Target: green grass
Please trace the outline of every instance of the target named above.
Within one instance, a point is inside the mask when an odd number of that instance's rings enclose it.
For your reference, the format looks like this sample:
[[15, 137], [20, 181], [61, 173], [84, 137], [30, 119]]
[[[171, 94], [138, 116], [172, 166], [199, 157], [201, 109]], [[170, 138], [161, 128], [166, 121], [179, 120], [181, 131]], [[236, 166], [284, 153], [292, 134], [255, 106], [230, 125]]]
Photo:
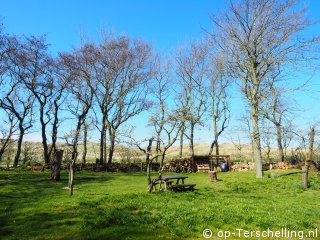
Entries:
[[264, 230], [268, 228], [275, 230], [286, 227], [292, 230], [313, 230], [320, 226], [320, 178], [311, 172], [310, 181], [311, 189], [303, 190], [300, 185], [301, 174], [290, 171], [276, 171], [277, 177], [271, 178], [255, 179], [255, 172], [219, 173], [218, 178], [222, 180], [216, 183], [210, 183], [207, 174], [189, 174], [188, 182], [197, 184], [196, 191], [179, 193], [167, 192], [159, 192], [150, 194], [146, 193], [146, 178], [145, 173], [104, 173], [78, 172], [76, 176], [76, 186], [75, 195], [69, 198], [67, 190], [61, 189], [67, 185], [67, 173], [63, 171], [62, 182], [52, 182], [48, 180], [49, 172], [12, 172], [1, 171], [0, 176], [0, 239], [159, 239], [203, 239], [202, 232], [205, 228], [209, 228], [216, 234], [220, 230], [233, 230], [240, 228], [251, 230]]

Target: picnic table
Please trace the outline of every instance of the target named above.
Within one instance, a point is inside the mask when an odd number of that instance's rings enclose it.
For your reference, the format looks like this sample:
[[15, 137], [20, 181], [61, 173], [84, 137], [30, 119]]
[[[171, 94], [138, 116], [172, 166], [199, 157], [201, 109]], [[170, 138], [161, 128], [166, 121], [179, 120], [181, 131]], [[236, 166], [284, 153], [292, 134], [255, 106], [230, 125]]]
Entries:
[[[161, 189], [161, 184], [164, 183], [165, 189], [165, 190], [180, 191], [190, 190], [193, 191], [196, 184], [185, 184], [184, 180], [187, 178], [188, 178], [188, 176], [176, 175], [172, 175], [162, 176], [160, 175], [156, 181], [154, 186], [156, 191], [156, 185], [158, 184], [160, 185], [159, 190]], [[181, 183], [180, 185], [180, 181], [181, 179]]]
[[184, 181], [187, 177], [188, 179], [188, 176], [172, 175], [168, 175], [166, 176], [161, 176], [161, 180], [162, 179], [167, 182], [172, 180], [176, 180], [176, 184], [179, 184], [180, 179], [181, 180], [183, 185], [184, 183]]

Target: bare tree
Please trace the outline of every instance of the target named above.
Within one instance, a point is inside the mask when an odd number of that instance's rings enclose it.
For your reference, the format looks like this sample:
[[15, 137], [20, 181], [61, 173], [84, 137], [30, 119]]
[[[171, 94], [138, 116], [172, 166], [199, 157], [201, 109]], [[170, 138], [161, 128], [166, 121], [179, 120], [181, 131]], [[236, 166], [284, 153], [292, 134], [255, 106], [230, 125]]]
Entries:
[[221, 56], [213, 56], [208, 72], [208, 78], [210, 81], [210, 87], [208, 93], [211, 104], [209, 108], [210, 110], [210, 118], [212, 118], [213, 124], [213, 133], [214, 139], [211, 144], [209, 152], [209, 155], [211, 155], [215, 146], [216, 155], [219, 155], [219, 137], [225, 130], [228, 126], [230, 118], [230, 110], [229, 99], [227, 89], [230, 85], [230, 81], [227, 76], [226, 70], [226, 66]]
[[92, 121], [93, 120], [89, 121], [88, 122], [88, 118], [86, 118], [83, 124], [83, 150], [82, 159], [82, 163], [86, 163], [87, 154], [88, 150], [87, 148], [88, 140], [88, 131], [90, 130], [89, 126], [91, 125]]
[[92, 45], [85, 45], [78, 50], [70, 54], [62, 54], [60, 55], [62, 63], [65, 68], [65, 78], [68, 79], [67, 90], [70, 94], [69, 95], [68, 109], [71, 114], [75, 117], [76, 121], [75, 129], [71, 135], [70, 134], [71, 142], [66, 138], [68, 144], [72, 149], [70, 166], [69, 177], [69, 184], [70, 194], [72, 197], [73, 193], [74, 171], [74, 166], [78, 156], [78, 144], [80, 136], [81, 130], [84, 124], [87, 117], [88, 113], [91, 108], [93, 99], [93, 93], [92, 89], [88, 84], [91, 80], [93, 76], [92, 61]]
[[48, 145], [47, 132], [47, 127], [51, 120], [51, 108], [50, 99], [54, 94], [54, 61], [48, 54], [47, 50], [48, 46], [43, 37], [30, 37], [25, 39], [21, 44], [19, 51], [16, 51], [16, 56], [13, 60], [15, 67], [15, 74], [16, 76], [32, 94], [35, 98], [37, 103], [39, 118], [41, 126], [41, 132], [44, 158], [45, 164], [48, 164], [50, 160], [50, 150]]
[[189, 131], [183, 132], [189, 141], [190, 153], [192, 157], [195, 155], [194, 150], [194, 132], [197, 125], [202, 124], [203, 117], [207, 110], [206, 103], [207, 99], [205, 82], [206, 84], [206, 72], [208, 52], [206, 45], [202, 43], [192, 44], [189, 49], [180, 49], [176, 56], [176, 65], [177, 63], [176, 72], [178, 78], [180, 90], [178, 97], [180, 105], [177, 116], [181, 119], [182, 122], [181, 127], [185, 127]]
[[[153, 183], [151, 179], [151, 170], [153, 160], [157, 158], [158, 155], [152, 152], [152, 145], [155, 140], [154, 141], [154, 137], [152, 137], [148, 140], [144, 140], [139, 143], [133, 140], [133, 142], [131, 142], [131, 144], [136, 146], [139, 150], [145, 154], [145, 159], [147, 166], [147, 179], [148, 183], [147, 192], [151, 192], [153, 187]], [[148, 143], [148, 144], [145, 149], [140, 145], [147, 141]]]
[[282, 123], [282, 143], [284, 155], [284, 159], [287, 159], [287, 151], [292, 141], [294, 136], [293, 131], [294, 127], [291, 120], [287, 120]]
[[266, 155], [266, 159], [268, 163], [270, 163], [271, 157], [272, 143], [274, 135], [272, 127], [270, 126], [271, 122], [265, 119], [261, 123], [261, 128], [260, 126], [261, 132], [261, 137], [263, 149], [265, 150]]
[[306, 9], [299, 10], [297, 5], [298, 1], [292, 0], [279, 1], [275, 0], [243, 0], [236, 4], [231, 0], [228, 10], [223, 13], [218, 17], [211, 17], [214, 28], [214, 32], [210, 36], [215, 47], [225, 54], [228, 61], [228, 69], [232, 77], [242, 80], [242, 90], [249, 103], [251, 119], [253, 131], [253, 139], [257, 178], [263, 177], [259, 124], [259, 107], [261, 103], [261, 98], [274, 83], [269, 80], [274, 80], [279, 71], [299, 63], [304, 63], [312, 58], [308, 50], [320, 39], [316, 38], [310, 39], [298, 36], [300, 32], [313, 24], [305, 16]]
[[[5, 97], [6, 85], [10, 76], [8, 72], [10, 65], [8, 62], [9, 57], [8, 56], [13, 49], [10, 43], [10, 37], [3, 33], [2, 23], [0, 21], [0, 89], [1, 97]], [[12, 142], [12, 138], [13, 134], [17, 131], [17, 122], [13, 113], [5, 108], [1, 110], [1, 119], [0, 132], [1, 136], [0, 143], [0, 162], [5, 151], [9, 146]], [[2, 101], [4, 99], [1, 99], [1, 103]]]
[[101, 123], [100, 152], [100, 162], [104, 164], [106, 151], [104, 146], [106, 145], [106, 131], [108, 131], [109, 145], [108, 163], [111, 163], [113, 157], [117, 132], [122, 125], [127, 121], [150, 107], [150, 103], [147, 99], [147, 84], [151, 76], [151, 55], [152, 57], [151, 47], [146, 43], [136, 40], [133, 41], [126, 37], [105, 37], [103, 43], [97, 47], [97, 61], [94, 63], [95, 77], [90, 83], [92, 89], [100, 110], [102, 116]]
[[168, 101], [170, 101], [171, 87], [174, 85], [171, 79], [170, 68], [170, 62], [164, 62], [159, 57], [155, 62], [155, 66], [153, 67], [155, 72], [152, 94], [154, 98], [154, 110], [149, 120], [154, 130], [156, 138], [156, 152], [157, 156], [156, 159], [158, 163], [160, 155], [161, 156], [160, 163], [162, 167], [163, 165], [167, 150], [174, 144], [177, 139], [179, 135], [181, 122], [176, 116], [174, 109], [170, 109]]
[[276, 135], [278, 150], [279, 159], [282, 163], [285, 158], [284, 148], [283, 144], [288, 144], [284, 142], [284, 132], [283, 134], [284, 127], [284, 123], [288, 120], [286, 120], [291, 111], [291, 107], [289, 103], [284, 99], [287, 99], [286, 93], [285, 89], [278, 87], [273, 86], [269, 88], [269, 93], [262, 97], [262, 102], [260, 108], [260, 112], [262, 116], [270, 121], [275, 126], [276, 130]]
[[315, 137], [315, 126], [312, 126], [310, 130], [309, 137], [309, 150], [307, 160], [311, 160], [312, 162], [313, 158], [314, 147]]
[[33, 112], [32, 114], [34, 99], [33, 95], [28, 92], [22, 91], [22, 87], [20, 83], [14, 78], [10, 80], [10, 83], [7, 83], [8, 91], [0, 99], [0, 107], [4, 109], [9, 112], [17, 119], [17, 123], [19, 131], [18, 138], [16, 155], [15, 156], [13, 166], [16, 167], [19, 163], [22, 146], [23, 139], [25, 134], [32, 126], [32, 120]]
[[57, 154], [57, 148], [58, 130], [61, 120], [59, 117], [59, 113], [64, 102], [67, 96], [64, 93], [66, 88], [69, 81], [69, 79], [65, 77], [64, 70], [60, 62], [56, 61], [52, 64], [54, 64], [54, 68], [52, 73], [52, 77], [54, 77], [54, 85], [52, 97], [50, 99], [49, 107], [51, 110], [49, 114], [51, 113], [51, 116], [48, 117], [51, 119], [52, 124], [51, 129], [51, 146], [49, 152], [49, 156], [56, 158]]
[[241, 140], [239, 135], [238, 133], [237, 138], [236, 140], [231, 137], [231, 142], [233, 145], [238, 151], [238, 157], [241, 163], [242, 159], [242, 147]]
[[[17, 126], [18, 122], [15, 118], [13, 114], [9, 111], [5, 109], [2, 112], [1, 110], [1, 115], [3, 118], [0, 127], [0, 132], [1, 136], [0, 143], [0, 163], [1, 161], [3, 156], [7, 148], [13, 143], [12, 138], [13, 136], [18, 130]], [[5, 125], [7, 126], [9, 127], [5, 127]]]

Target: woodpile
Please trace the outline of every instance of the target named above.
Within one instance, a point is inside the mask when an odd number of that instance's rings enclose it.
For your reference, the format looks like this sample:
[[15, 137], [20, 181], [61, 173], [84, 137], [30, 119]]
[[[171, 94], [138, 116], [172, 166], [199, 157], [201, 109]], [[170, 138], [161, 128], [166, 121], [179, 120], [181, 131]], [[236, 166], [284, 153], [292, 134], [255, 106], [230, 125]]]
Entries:
[[183, 158], [181, 159], [176, 159], [172, 160], [163, 166], [162, 169], [163, 172], [174, 172], [178, 173], [182, 172], [189, 173], [194, 172], [196, 171], [196, 167], [193, 162], [192, 158]]
[[198, 164], [197, 167], [199, 173], [207, 172], [211, 170], [210, 169], [209, 164]]
[[39, 165], [41, 166], [38, 165], [36, 166], [27, 166], [27, 170], [33, 171], [34, 172], [43, 171], [45, 168], [45, 166]]
[[255, 168], [255, 164], [251, 162], [247, 163], [243, 163], [237, 162], [238, 163], [234, 163], [231, 167], [232, 171], [247, 171], [254, 170]]
[[[75, 171], [84, 171], [82, 170], [89, 171], [102, 172], [106, 171], [111, 172], [129, 172], [146, 171], [147, 167], [147, 163], [119, 163], [115, 162], [115, 163], [108, 164], [108, 169], [106, 169], [106, 165], [102, 165], [94, 163], [76, 163], [74, 166]], [[34, 171], [41, 171], [45, 169], [50, 169], [50, 166], [37, 165], [35, 166], [29, 166], [28, 165], [27, 170]], [[159, 171], [160, 167], [160, 163], [153, 163], [152, 166], [152, 171]], [[69, 164], [62, 164], [60, 169], [63, 170], [69, 170]]]
[[285, 162], [273, 162], [275, 163], [270, 163], [270, 168], [275, 169], [289, 169], [290, 166], [289, 163]]
[[[275, 169], [285, 169], [298, 168], [302, 166], [294, 165], [290, 164], [286, 162], [273, 162], [271, 163], [264, 163], [262, 167], [263, 167], [263, 171], [265, 171]], [[255, 164], [251, 162], [247, 163], [241, 163], [237, 162], [239, 163], [234, 163], [231, 167], [232, 171], [248, 171], [255, 170]]]

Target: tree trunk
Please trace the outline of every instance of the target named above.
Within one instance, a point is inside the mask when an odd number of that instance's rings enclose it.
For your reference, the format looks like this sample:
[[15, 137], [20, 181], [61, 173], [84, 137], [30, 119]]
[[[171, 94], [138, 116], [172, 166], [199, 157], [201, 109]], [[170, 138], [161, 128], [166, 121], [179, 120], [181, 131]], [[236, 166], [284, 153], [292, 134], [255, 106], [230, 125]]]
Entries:
[[183, 150], [183, 132], [181, 131], [180, 135], [180, 139], [179, 154], [179, 158], [182, 158]]
[[160, 172], [162, 168], [163, 167], [165, 158], [166, 151], [165, 149], [161, 155], [160, 168]]
[[74, 138], [73, 143], [73, 147], [72, 145], [73, 150], [71, 155], [71, 159], [69, 173], [69, 188], [70, 196], [74, 195], [73, 194], [74, 173], [74, 166], [76, 162], [78, 154], [77, 148], [78, 146], [78, 141], [81, 128], [81, 123], [82, 121], [81, 116], [78, 120], [77, 128], [76, 129]]
[[10, 143], [11, 145], [11, 139], [13, 132], [13, 118], [9, 118], [10, 120], [10, 125], [9, 132], [6, 138], [5, 139], [1, 139], [0, 142], [1, 140], [0, 156], [0, 162], [1, 162], [3, 154], [4, 154], [5, 150]]
[[314, 144], [315, 133], [315, 129], [313, 126], [310, 131], [310, 140], [309, 153], [308, 160], [311, 160], [312, 162], [313, 158]]
[[74, 161], [71, 161], [70, 165], [69, 174], [69, 195], [72, 196], [73, 196], [73, 192], [74, 180]]
[[56, 181], [60, 181], [60, 174], [61, 164], [63, 157], [63, 150], [56, 150], [55, 153], [55, 162], [53, 163], [51, 176], [51, 180]]
[[108, 162], [107, 161], [107, 128], [105, 128], [104, 137], [103, 135], [104, 141], [104, 158], [103, 156], [104, 160], [104, 163]]
[[277, 133], [277, 142], [278, 148], [279, 158], [281, 162], [284, 162], [285, 158], [284, 153], [282, 142], [282, 132], [281, 125], [279, 124], [276, 125]]
[[215, 140], [214, 139], [210, 146], [210, 149], [208, 155], [212, 155], [213, 150], [216, 143], [215, 144]]
[[216, 171], [208, 171], [209, 177], [211, 182], [215, 182], [218, 181], [217, 176], [217, 175]]
[[152, 137], [149, 141], [147, 148], [146, 155], [147, 174], [148, 185], [147, 192], [149, 192], [149, 194], [152, 190], [153, 186], [151, 178], [151, 167], [152, 161], [150, 159], [152, 144], [153, 140]]
[[302, 167], [302, 184], [303, 188], [308, 188], [308, 168], [307, 163], [306, 165]]
[[180, 145], [179, 154], [179, 158], [182, 158], [183, 151], [184, 135], [185, 129], [184, 124], [182, 124], [180, 134]]
[[215, 147], [216, 151], [216, 155], [219, 155], [220, 154], [219, 147], [218, 139], [216, 139], [216, 149]]
[[112, 162], [115, 146], [116, 130], [111, 128], [109, 128], [109, 138], [110, 144], [109, 151], [108, 160], [108, 164], [111, 164]]
[[218, 131], [218, 124], [217, 119], [218, 118], [214, 117], [214, 139], [215, 145], [216, 155], [219, 155], [219, 144], [218, 140], [219, 136]]
[[102, 117], [102, 123], [101, 121], [102, 127], [101, 125], [100, 141], [100, 163], [101, 165], [104, 164], [105, 161], [104, 156], [104, 138], [106, 129], [105, 124], [105, 116]]
[[209, 152], [209, 155], [213, 155], [212, 154], [214, 147], [216, 151], [215, 151], [216, 153], [214, 154], [219, 155], [219, 148], [218, 139], [218, 135], [219, 134], [215, 133], [215, 138], [211, 144]]
[[254, 153], [256, 172], [256, 177], [258, 178], [262, 178], [263, 176], [263, 166], [261, 150], [260, 135], [258, 121], [258, 109], [252, 106], [251, 114], [252, 126], [253, 130], [252, 131], [252, 136]]
[[269, 145], [267, 148], [267, 160], [270, 165], [270, 158], [271, 148]]
[[161, 148], [161, 145], [160, 136], [161, 135], [157, 134], [156, 149], [156, 154], [157, 154], [156, 158], [156, 162], [159, 162], [159, 156]]
[[191, 157], [194, 157], [195, 153], [194, 155], [194, 125], [193, 123], [189, 124], [191, 125], [190, 128], [190, 137], [189, 142], [190, 140], [190, 147], [189, 145]]
[[49, 155], [52, 156], [53, 153], [53, 156], [56, 156], [56, 145], [58, 130], [58, 125], [59, 121], [58, 114], [59, 106], [56, 99], [55, 101], [54, 99], [54, 119], [52, 127], [52, 144]]
[[17, 167], [18, 163], [20, 159], [21, 152], [23, 139], [24, 135], [24, 129], [22, 125], [24, 123], [20, 122], [19, 125], [19, 131], [20, 131], [18, 140], [17, 145], [17, 149], [16, 154], [14, 160], [13, 167]]
[[49, 150], [47, 142], [46, 129], [46, 124], [44, 120], [43, 106], [40, 106], [40, 118], [41, 128], [42, 140], [43, 150], [44, 160], [45, 164], [49, 164], [50, 160], [50, 158], [49, 153], [48, 155]]
[[86, 163], [87, 147], [87, 140], [88, 126], [85, 121], [83, 126], [84, 134], [83, 146], [84, 150], [83, 148], [82, 162], [85, 163]]

